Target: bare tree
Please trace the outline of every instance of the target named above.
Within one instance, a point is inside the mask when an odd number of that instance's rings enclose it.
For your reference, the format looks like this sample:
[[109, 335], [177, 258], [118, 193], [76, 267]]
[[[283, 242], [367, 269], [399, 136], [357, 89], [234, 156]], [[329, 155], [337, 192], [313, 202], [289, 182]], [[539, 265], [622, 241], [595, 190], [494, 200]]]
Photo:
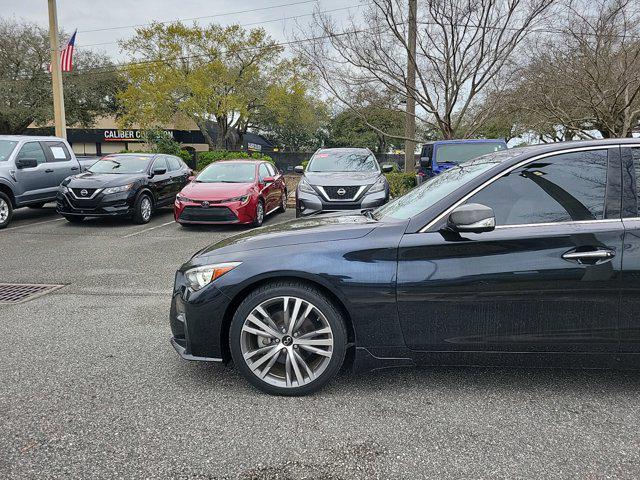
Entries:
[[559, 33], [541, 41], [531, 52], [531, 60], [521, 74], [522, 80], [511, 96], [514, 108], [528, 127], [539, 132], [547, 132], [541, 137], [553, 140], [565, 140], [578, 137], [591, 137], [596, 129], [605, 137], [625, 137], [630, 135], [640, 119], [640, 3], [635, 0], [571, 0], [566, 7], [564, 17], [559, 17]]
[[555, 0], [422, 0], [418, 6], [418, 25], [416, 62], [417, 68], [416, 86], [406, 86], [406, 64], [408, 56], [408, 12], [404, 0], [374, 0], [359, 20], [352, 16], [346, 24], [338, 25], [328, 14], [316, 13], [311, 28], [300, 29], [298, 51], [320, 74], [325, 86], [334, 97], [357, 112], [359, 107], [348, 100], [357, 97], [352, 93], [365, 87], [384, 89], [403, 98], [408, 90], [417, 103], [418, 118], [444, 138], [454, 138], [461, 134], [472, 137], [476, 132], [469, 125], [481, 126], [491, 115], [491, 108], [472, 108], [490, 87], [494, 93], [511, 85], [516, 59], [524, 40], [533, 29], [542, 24], [543, 18]]

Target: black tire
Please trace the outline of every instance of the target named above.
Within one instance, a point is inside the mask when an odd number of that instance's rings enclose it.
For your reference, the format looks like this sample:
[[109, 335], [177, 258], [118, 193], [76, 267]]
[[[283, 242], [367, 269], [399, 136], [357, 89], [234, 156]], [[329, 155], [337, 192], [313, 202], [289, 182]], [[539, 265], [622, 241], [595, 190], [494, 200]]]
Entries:
[[[250, 226], [254, 227], [258, 227], [262, 226], [264, 219], [265, 214], [264, 213], [264, 204], [262, 200], [259, 200], [256, 207], [256, 217]], [[258, 209], [261, 209], [262, 213], [263, 214], [259, 215], [260, 210]]]
[[[338, 372], [342, 366], [345, 358], [348, 340], [344, 318], [334, 304], [323, 294], [315, 288], [306, 284], [293, 281], [275, 281], [262, 286], [251, 292], [242, 302], [237, 309], [232, 320], [229, 332], [230, 349], [234, 363], [241, 373], [252, 385], [265, 392], [272, 395], [289, 396], [301, 396], [310, 394], [317, 391], [327, 384]], [[308, 383], [301, 386], [281, 387], [266, 382], [253, 373], [247, 364], [242, 353], [241, 340], [242, 329], [247, 317], [255, 307], [268, 300], [280, 296], [297, 297], [313, 304], [322, 312], [331, 328], [333, 337], [333, 347], [332, 356], [327, 366], [322, 373]]]
[[[138, 197], [135, 202], [134, 206], [133, 215], [133, 222], [137, 224], [144, 224], [148, 223], [151, 219], [153, 210], [153, 201], [150, 195], [146, 193], [141, 193]], [[146, 206], [148, 201], [150, 210], [147, 213]]]
[[287, 205], [287, 195], [286, 191], [283, 193], [280, 206], [278, 210], [279, 213], [285, 213], [286, 211]]
[[11, 200], [8, 195], [0, 191], [0, 229], [4, 229], [8, 226], [12, 219], [13, 213], [13, 206]]
[[84, 217], [82, 216], [69, 215], [65, 215], [64, 217], [68, 222], [76, 224], [81, 223], [84, 221]]
[[28, 208], [33, 209], [41, 209], [46, 204], [43, 202], [41, 203], [32, 204], [28, 205]]

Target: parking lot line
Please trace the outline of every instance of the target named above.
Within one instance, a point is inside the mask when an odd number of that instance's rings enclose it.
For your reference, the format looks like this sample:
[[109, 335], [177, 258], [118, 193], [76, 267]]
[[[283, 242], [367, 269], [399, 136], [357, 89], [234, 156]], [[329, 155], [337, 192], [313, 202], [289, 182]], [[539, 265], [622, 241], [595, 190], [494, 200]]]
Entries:
[[126, 235], [122, 238], [127, 238], [141, 234], [149, 231], [175, 223], [175, 220], [173, 220], [160, 225], [159, 225], [152, 227], [136, 232]]
[[31, 226], [45, 224], [64, 220], [66, 219], [62, 218], [56, 218], [56, 219], [44, 221], [29, 223], [30, 224], [21, 225], [13, 227], [8, 227], [2, 231], [8, 231], [23, 228], [29, 227]]

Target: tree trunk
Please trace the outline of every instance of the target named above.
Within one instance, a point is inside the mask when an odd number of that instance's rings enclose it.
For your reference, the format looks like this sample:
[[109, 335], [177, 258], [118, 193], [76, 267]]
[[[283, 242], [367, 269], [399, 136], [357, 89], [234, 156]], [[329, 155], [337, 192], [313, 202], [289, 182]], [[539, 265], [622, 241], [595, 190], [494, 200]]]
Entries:
[[194, 118], [195, 122], [203, 136], [205, 140], [208, 145], [210, 150], [215, 150], [216, 146], [209, 132], [206, 127], [206, 122], [202, 120], [199, 118]]

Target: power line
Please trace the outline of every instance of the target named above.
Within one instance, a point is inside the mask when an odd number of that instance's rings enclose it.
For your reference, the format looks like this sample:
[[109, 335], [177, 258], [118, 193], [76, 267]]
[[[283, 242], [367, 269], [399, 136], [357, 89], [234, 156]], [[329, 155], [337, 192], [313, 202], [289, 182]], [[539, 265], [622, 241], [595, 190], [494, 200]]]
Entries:
[[284, 7], [313, 3], [317, 2], [319, 0], [302, 0], [300, 1], [268, 6], [242, 10], [238, 11], [221, 13], [219, 14], [195, 17], [169, 20], [165, 21], [121, 26], [106, 27], [97, 29], [79, 30], [78, 33], [84, 33], [108, 31], [124, 29], [136, 28], [151, 25], [154, 23], [165, 24], [213, 18], [267, 10]]
[[[313, 16], [315, 13], [314, 12], [293, 16], [285, 17], [263, 21], [240, 24], [234, 24], [243, 27], [247, 27], [290, 20], [306, 17]], [[339, 11], [348, 10], [354, 8], [358, 8], [365, 5], [372, 3], [370, 2], [362, 2], [364, 3], [355, 4], [350, 6], [320, 11], [316, 12], [322, 14], [329, 13], [333, 13]], [[117, 41], [110, 41], [108, 42], [104, 42], [84, 45], [84, 44], [77, 45], [76, 48], [87, 48], [89, 47], [116, 44], [119, 42]]]

